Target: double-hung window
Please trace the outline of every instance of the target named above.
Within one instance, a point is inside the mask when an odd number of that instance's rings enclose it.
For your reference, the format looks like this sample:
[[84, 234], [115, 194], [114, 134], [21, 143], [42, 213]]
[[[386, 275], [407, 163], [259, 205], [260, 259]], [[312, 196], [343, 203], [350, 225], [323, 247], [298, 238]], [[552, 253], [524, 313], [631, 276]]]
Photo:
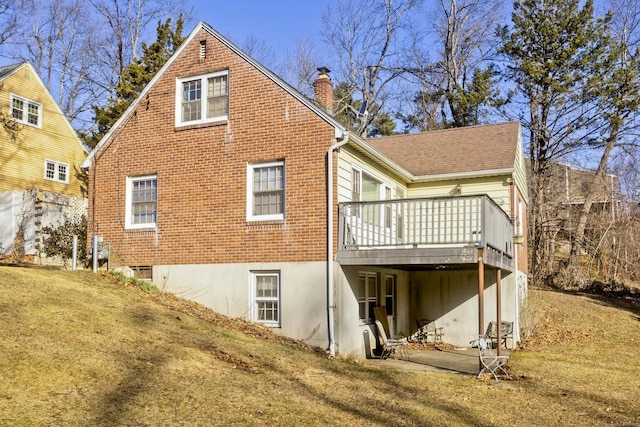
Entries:
[[251, 272], [252, 300], [252, 320], [259, 323], [263, 323], [270, 326], [280, 326], [280, 273], [276, 271], [272, 272]]
[[276, 161], [267, 163], [249, 164], [247, 168], [247, 221], [264, 220], [277, 220], [284, 219], [285, 187], [284, 161]]
[[44, 179], [48, 180], [68, 184], [69, 182], [69, 165], [51, 160], [45, 160], [44, 173]]
[[181, 126], [226, 120], [228, 117], [229, 102], [228, 93], [228, 71], [223, 71], [205, 75], [178, 79], [176, 90], [177, 95], [176, 104], [176, 126]]
[[24, 124], [40, 128], [42, 119], [42, 104], [11, 94], [10, 99], [10, 107], [11, 117], [18, 122]]
[[156, 226], [157, 214], [157, 178], [154, 174], [149, 176], [135, 177], [128, 177], [126, 181], [126, 197], [125, 222], [126, 228], [147, 228]]
[[358, 298], [359, 310], [359, 317], [362, 322], [373, 322], [375, 318], [374, 313], [374, 308], [377, 304], [377, 297], [378, 283], [377, 274], [372, 272], [361, 272], [359, 275]]

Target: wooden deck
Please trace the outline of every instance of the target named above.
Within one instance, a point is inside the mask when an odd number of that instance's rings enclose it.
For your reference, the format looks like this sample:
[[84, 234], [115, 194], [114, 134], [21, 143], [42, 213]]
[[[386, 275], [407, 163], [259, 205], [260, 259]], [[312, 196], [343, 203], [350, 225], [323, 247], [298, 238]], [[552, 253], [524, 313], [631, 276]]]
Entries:
[[513, 225], [507, 214], [491, 199], [484, 195], [372, 201], [368, 202], [348, 202], [339, 204], [339, 242], [336, 260], [344, 265], [362, 265], [393, 266], [406, 269], [419, 267], [423, 269], [441, 266], [452, 268], [468, 268], [479, 261], [480, 255], [487, 266], [513, 271]]

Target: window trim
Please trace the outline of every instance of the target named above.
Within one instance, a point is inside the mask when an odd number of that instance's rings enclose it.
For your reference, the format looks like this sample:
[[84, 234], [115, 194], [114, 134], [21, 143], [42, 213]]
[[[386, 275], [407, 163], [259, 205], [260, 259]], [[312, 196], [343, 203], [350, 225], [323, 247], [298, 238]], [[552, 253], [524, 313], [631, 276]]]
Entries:
[[[257, 270], [253, 271], [250, 271], [250, 283], [251, 289], [250, 293], [251, 301], [250, 300], [251, 307], [250, 312], [252, 321], [270, 327], [281, 327], [282, 315], [281, 292], [281, 281], [282, 283], [281, 272], [278, 270]], [[269, 276], [277, 278], [277, 297], [273, 298], [261, 297], [257, 297], [257, 278], [261, 276]], [[260, 320], [258, 312], [259, 302], [266, 302], [269, 301], [275, 301], [277, 304], [277, 321], [267, 320]]]
[[[257, 163], [247, 163], [247, 178], [246, 211], [246, 218], [247, 222], [259, 221], [284, 220], [286, 209], [286, 176], [285, 163], [283, 160], [277, 161]], [[282, 196], [282, 212], [278, 214], [257, 215], [253, 215], [254, 199], [253, 174], [254, 170], [260, 168], [273, 167], [278, 166], [282, 167], [282, 177], [283, 181]]]
[[[42, 128], [42, 104], [36, 101], [11, 93], [9, 103], [9, 114], [12, 119], [19, 123], [29, 126], [38, 128]], [[23, 106], [22, 110], [23, 118], [19, 119], [13, 116], [13, 108], [14, 99], [17, 99], [23, 102]], [[29, 104], [32, 104], [38, 107], [37, 124], [32, 123], [28, 121], [29, 113]]]
[[[229, 114], [229, 74], [228, 70], [224, 70], [206, 74], [184, 77], [176, 79], [175, 108], [175, 127], [183, 127], [216, 122], [227, 121]], [[207, 82], [209, 78], [221, 77], [219, 76], [226, 76], [226, 88], [227, 114], [210, 118], [206, 118], [207, 104], [207, 98], [206, 94]], [[199, 120], [182, 121], [182, 87], [183, 83], [196, 80], [200, 80], [201, 84], [201, 116]]]
[[[157, 177], [156, 173], [151, 175], [137, 176], [126, 177], [126, 187], [125, 194], [126, 192], [125, 219], [125, 229], [134, 229], [157, 228], [157, 222], [158, 210]], [[132, 223], [132, 198], [133, 182], [136, 181], [155, 180], [156, 180], [156, 215], [154, 223], [144, 223], [136, 224]]]
[[[56, 161], [49, 159], [44, 159], [44, 179], [49, 181], [66, 184], [69, 184], [69, 177], [70, 165], [65, 163]], [[52, 178], [48, 177], [47, 174], [48, 169], [47, 168], [48, 164], [53, 164], [54, 166], [55, 176]], [[60, 174], [59, 169], [60, 166], [64, 166], [66, 170], [65, 171], [65, 180], [58, 179]]]

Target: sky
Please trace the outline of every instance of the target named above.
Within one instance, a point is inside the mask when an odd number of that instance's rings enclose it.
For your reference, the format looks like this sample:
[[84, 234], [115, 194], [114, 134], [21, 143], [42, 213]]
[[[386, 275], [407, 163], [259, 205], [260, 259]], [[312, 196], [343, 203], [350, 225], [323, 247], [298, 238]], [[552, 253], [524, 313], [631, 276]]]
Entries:
[[[190, 4], [196, 9], [196, 20], [207, 23], [224, 36], [240, 46], [250, 37], [266, 43], [274, 51], [278, 60], [282, 60], [285, 52], [294, 50], [297, 41], [303, 38], [307, 33], [317, 39], [322, 28], [321, 17], [322, 13], [331, 2], [327, 0], [242, 0], [220, 1], [206, 1], [190, 0]], [[185, 26], [184, 33], [188, 34], [193, 28], [194, 24], [190, 28]]]

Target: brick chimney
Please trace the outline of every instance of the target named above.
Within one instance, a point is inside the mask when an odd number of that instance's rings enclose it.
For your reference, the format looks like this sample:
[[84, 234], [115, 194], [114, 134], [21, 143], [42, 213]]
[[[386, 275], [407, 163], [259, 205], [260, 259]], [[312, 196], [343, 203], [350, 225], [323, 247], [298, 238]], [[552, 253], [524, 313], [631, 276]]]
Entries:
[[320, 73], [314, 82], [314, 95], [315, 101], [321, 105], [329, 113], [333, 113], [333, 84], [331, 79], [328, 74], [331, 71], [325, 67], [316, 68]]

